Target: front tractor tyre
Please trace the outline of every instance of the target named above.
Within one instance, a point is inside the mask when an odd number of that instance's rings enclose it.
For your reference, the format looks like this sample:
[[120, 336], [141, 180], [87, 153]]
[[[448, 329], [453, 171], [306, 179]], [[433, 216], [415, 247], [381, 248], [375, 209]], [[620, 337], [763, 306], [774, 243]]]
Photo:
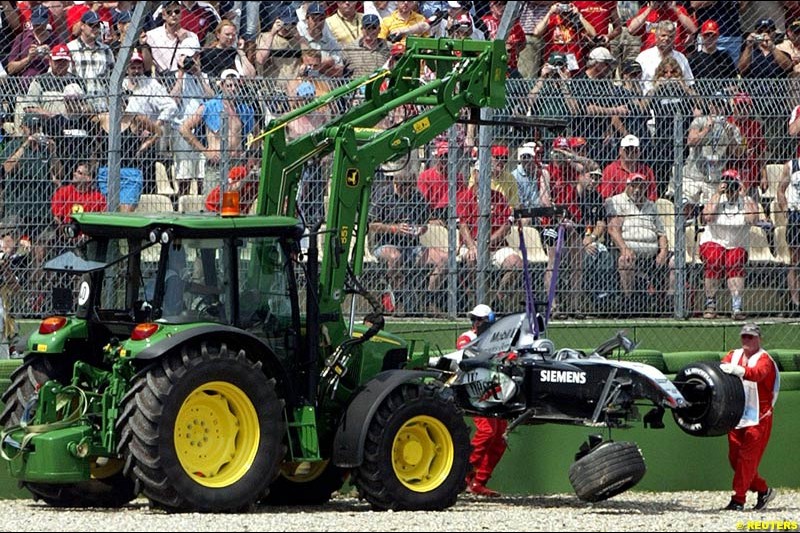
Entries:
[[390, 393], [369, 422], [362, 465], [352, 472], [353, 483], [357, 488], [361, 497], [366, 499], [375, 510], [442, 510], [455, 504], [458, 496], [465, 488], [470, 450], [469, 432], [461, 411], [455, 404], [451, 392], [440, 385], [405, 383]]
[[719, 362], [695, 362], [687, 365], [677, 373], [673, 383], [690, 405], [673, 411], [673, 417], [679, 427], [688, 434], [695, 436], [720, 436], [726, 434], [738, 424], [744, 410], [744, 390], [741, 379], [722, 372]]
[[572, 464], [569, 470], [569, 480], [579, 499], [588, 502], [597, 502], [605, 500], [621, 493], [635, 486], [643, 477], [646, 471], [644, 459], [638, 446], [632, 442], [618, 442], [608, 441], [600, 444]]
[[[123, 475], [123, 462], [114, 458], [90, 457], [90, 479], [75, 483], [50, 483], [23, 481], [21, 485], [31, 492], [35, 499], [40, 500], [53, 507], [68, 507], [77, 508], [104, 507], [117, 508], [125, 505], [136, 497], [134, 483]], [[0, 399], [6, 405], [0, 416], [0, 423], [5, 428], [19, 425], [24, 420], [29, 423], [35, 413], [30, 409], [26, 410], [36, 396], [39, 387], [48, 381], [56, 381], [65, 385], [71, 380], [73, 359], [64, 354], [54, 355], [28, 355], [23, 362], [10, 376], [10, 384]]]
[[275, 477], [285, 449], [282, 443], [285, 430], [281, 400], [277, 397], [274, 379], [269, 379], [262, 371], [259, 364], [249, 360], [243, 351], [229, 350], [227, 346], [202, 343], [202, 347], [184, 346], [181, 353], [167, 355], [137, 376], [131, 391], [124, 401], [123, 413], [119, 422], [121, 436], [119, 450], [126, 458], [126, 473], [136, 481], [143, 494], [158, 506], [171, 511], [232, 512], [247, 510], [267, 493], [269, 484]]

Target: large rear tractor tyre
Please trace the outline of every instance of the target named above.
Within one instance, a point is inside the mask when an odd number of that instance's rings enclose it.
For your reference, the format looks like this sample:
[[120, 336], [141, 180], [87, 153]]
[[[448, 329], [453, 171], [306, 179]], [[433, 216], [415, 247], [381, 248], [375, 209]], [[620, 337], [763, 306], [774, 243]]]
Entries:
[[130, 393], [124, 399], [124, 407], [118, 425], [121, 435], [119, 450], [126, 459], [126, 474], [135, 479], [142, 492], [157, 506], [171, 511], [216, 512], [234, 512], [248, 510], [267, 494], [269, 484], [274, 480], [285, 451], [283, 444], [285, 425], [282, 414], [283, 402], [277, 398], [274, 379], [268, 379], [258, 364], [250, 361], [243, 351], [229, 350], [225, 344], [219, 346], [203, 343], [202, 347], [185, 346], [180, 354], [165, 355], [161, 360], [138, 375]]
[[708, 437], [725, 435], [738, 424], [744, 409], [744, 388], [740, 379], [720, 371], [720, 362], [695, 362], [687, 365], [678, 372], [674, 380], [675, 386], [689, 403], [688, 407], [673, 410], [673, 417], [679, 427], [685, 432], [691, 435]]
[[605, 500], [621, 493], [635, 486], [642, 478], [647, 470], [641, 452], [635, 442], [604, 442], [573, 463], [569, 470], [569, 480], [579, 499], [589, 502], [597, 502]]
[[[33, 494], [35, 499], [39, 499], [54, 507], [70, 507], [74, 508], [105, 507], [118, 508], [128, 503], [136, 497], [134, 483], [122, 474], [123, 464], [121, 460], [94, 457], [89, 458], [91, 479], [77, 483], [59, 484], [24, 481], [21, 485]], [[66, 385], [71, 380], [73, 359], [63, 354], [55, 355], [28, 355], [23, 362], [10, 376], [11, 383], [0, 399], [6, 405], [0, 417], [0, 423], [5, 428], [18, 425], [24, 418], [29, 422], [35, 413], [29, 406], [33, 406], [33, 401], [36, 397], [38, 388], [46, 382], [53, 380]]]
[[329, 460], [311, 463], [299, 463], [291, 462], [282, 464], [278, 478], [270, 486], [270, 492], [262, 502], [268, 505], [299, 506], [312, 505], [322, 505], [330, 500], [334, 492], [338, 491], [344, 485], [346, 470], [336, 467]]
[[470, 451], [469, 430], [449, 390], [433, 384], [408, 384], [401, 385], [386, 397], [369, 423], [362, 465], [352, 472], [352, 480], [361, 495], [375, 510], [442, 510], [455, 504], [457, 497], [466, 487], [466, 478]]

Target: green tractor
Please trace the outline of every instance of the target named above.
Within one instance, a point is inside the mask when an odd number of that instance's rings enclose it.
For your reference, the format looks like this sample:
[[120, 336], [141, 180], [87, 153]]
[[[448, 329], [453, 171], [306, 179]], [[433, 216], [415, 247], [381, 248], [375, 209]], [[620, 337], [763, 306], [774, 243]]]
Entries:
[[[256, 214], [241, 217], [235, 213], [151, 214], [80, 213], [66, 229], [76, 245], [45, 265], [56, 279], [52, 302], [64, 313], [44, 318], [28, 339], [23, 361], [2, 398], [0, 449], [12, 475], [37, 498], [51, 505], [75, 507], [121, 506], [140, 495], [169, 511], [236, 512], [260, 503], [297, 505], [325, 503], [348, 480], [375, 509], [434, 510], [451, 507], [465, 487], [470, 447], [464, 416], [436, 371], [428, 369], [428, 350], [384, 331], [380, 305], [361, 282], [371, 184], [377, 166], [402, 158], [451, 126], [465, 108], [502, 107], [505, 102], [506, 53], [504, 42], [409, 38], [406, 52], [392, 69], [352, 82], [271, 123], [264, 130]], [[302, 167], [333, 156], [326, 219], [307, 223], [295, 203]], [[285, 124], [334, 100], [357, 95], [360, 102], [322, 128], [290, 142], [286, 139]], [[394, 109], [414, 105], [418, 113], [386, 131], [373, 127]], [[364, 297], [373, 309], [360, 324], [344, 310], [346, 297]], [[300, 245], [309, 236], [307, 253]]]

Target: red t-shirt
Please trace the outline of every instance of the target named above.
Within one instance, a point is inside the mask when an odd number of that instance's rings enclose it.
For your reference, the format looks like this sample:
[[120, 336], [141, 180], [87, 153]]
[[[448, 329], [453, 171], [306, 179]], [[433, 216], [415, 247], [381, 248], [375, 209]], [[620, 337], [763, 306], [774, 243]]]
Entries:
[[432, 209], [441, 209], [447, 207], [449, 190], [447, 176], [440, 172], [435, 165], [426, 169], [418, 175], [417, 187], [428, 202]]
[[575, 61], [579, 69], [584, 66], [582, 62], [583, 56], [581, 37], [584, 33], [583, 27], [576, 28], [562, 19], [560, 14], [554, 13], [549, 18], [543, 38], [545, 42], [543, 56], [542, 54], [543, 61], [547, 61], [552, 52], [560, 52], [565, 54], [574, 56]]
[[[67, 29], [71, 36], [72, 35], [73, 27], [81, 21], [82, 15], [91, 9], [87, 4], [77, 4], [68, 8], [66, 14]], [[105, 7], [101, 7], [95, 10], [101, 21], [111, 24], [113, 19], [113, 14], [110, 8]]]
[[607, 35], [609, 32], [609, 26], [611, 23], [611, 15], [612, 11], [617, 9], [617, 1], [575, 1], [572, 2], [583, 16], [593, 27], [598, 35]]
[[104, 212], [107, 208], [106, 199], [98, 190], [84, 191], [79, 190], [74, 184], [60, 186], [54, 193], [51, 202], [51, 211], [54, 216], [64, 223], [71, 221], [71, 215], [75, 213], [88, 212]]
[[[478, 199], [474, 187], [470, 187], [457, 192], [457, 206], [456, 210], [460, 222], [466, 224], [469, 228], [473, 239], [477, 239], [479, 210]], [[514, 213], [503, 195], [500, 191], [491, 190], [490, 202], [491, 206], [490, 219], [491, 233], [493, 233], [504, 225], [508, 223], [509, 217]]]
[[[511, 28], [506, 40], [506, 44], [508, 55], [508, 66], [509, 70], [517, 68], [519, 51], [518, 47], [523, 47], [526, 43], [525, 33], [517, 20]], [[484, 23], [488, 33], [487, 38], [493, 40], [499, 28], [500, 20], [492, 14], [486, 14], [481, 19]]]
[[657, 200], [657, 187], [655, 177], [652, 168], [645, 164], [640, 162], [636, 164], [632, 172], [625, 170], [622, 166], [620, 160], [615, 160], [604, 168], [602, 177], [598, 187], [598, 191], [603, 198], [608, 198], [615, 195], [620, 194], [625, 191], [628, 177], [637, 173], [643, 175], [648, 184], [647, 191], [647, 197], [652, 201]]
[[[655, 25], [661, 21], [671, 21], [675, 23], [676, 29], [675, 50], [683, 53], [685, 48], [685, 41], [687, 36], [687, 32], [681, 25], [678, 19], [678, 14], [671, 8], [666, 7], [659, 9], [652, 9], [646, 17], [645, 23], [635, 35], [643, 35], [642, 40], [641, 51], [656, 45]], [[689, 16], [687, 11], [683, 6], [678, 6], [678, 11], [684, 15]], [[648, 8], [645, 6], [640, 9], [636, 16], [644, 12]], [[627, 25], [630, 27], [630, 20]]]
[[551, 192], [551, 197], [553, 205], [567, 208], [573, 220], [578, 221], [581, 219], [581, 212], [580, 207], [577, 202], [577, 194], [575, 188], [578, 178], [577, 172], [570, 166], [565, 168], [561, 166], [550, 163], [547, 168], [550, 174]]

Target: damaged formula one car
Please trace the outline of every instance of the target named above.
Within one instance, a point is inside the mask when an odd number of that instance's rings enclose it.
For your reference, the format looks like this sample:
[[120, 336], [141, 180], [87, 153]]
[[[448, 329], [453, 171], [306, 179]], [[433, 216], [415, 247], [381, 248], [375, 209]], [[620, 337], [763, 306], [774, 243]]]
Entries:
[[[611, 429], [631, 427], [631, 423], [641, 419], [645, 427], [662, 428], [665, 410], [671, 410], [674, 420], [683, 431], [694, 436], [723, 436], [739, 422], [744, 406], [744, 391], [740, 380], [720, 371], [719, 363], [697, 362], [686, 365], [671, 381], [657, 369], [649, 365], [625, 360], [624, 355], [635, 349], [635, 343], [621, 331], [590, 353], [570, 348], [556, 349], [553, 342], [544, 336], [549, 315], [535, 312], [532, 297], [528, 290], [526, 311], [498, 319], [461, 350], [444, 355], [434, 362], [436, 368], [450, 374], [445, 384], [453, 390], [458, 405], [469, 415], [502, 418], [509, 421], [507, 433], [521, 425], [552, 423]], [[580, 500], [594, 502], [604, 500], [628, 490], [641, 480], [645, 472], [644, 459], [636, 443], [605, 440], [599, 435], [593, 435], [580, 448], [569, 472], [569, 479]], [[639, 408], [650, 409], [642, 417]]]

